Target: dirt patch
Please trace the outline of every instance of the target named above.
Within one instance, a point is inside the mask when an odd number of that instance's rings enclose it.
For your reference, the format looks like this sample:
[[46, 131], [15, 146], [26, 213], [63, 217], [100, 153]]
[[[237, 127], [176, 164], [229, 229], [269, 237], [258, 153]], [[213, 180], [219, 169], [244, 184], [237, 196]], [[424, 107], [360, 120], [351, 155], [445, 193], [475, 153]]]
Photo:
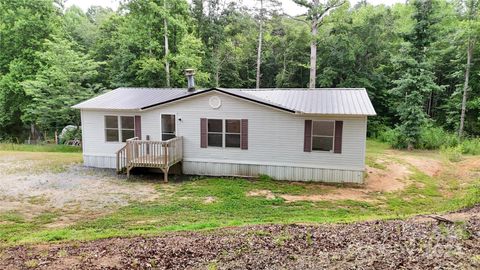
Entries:
[[374, 202], [375, 200], [368, 196], [368, 192], [364, 190], [359, 189], [347, 188], [337, 188], [332, 192], [327, 194], [317, 195], [285, 195], [287, 194], [278, 195], [282, 198], [287, 202], [307, 201], [318, 202], [316, 201], [341, 200], [353, 200], [370, 202]]
[[271, 200], [276, 198], [272, 191], [268, 190], [252, 190], [247, 193], [247, 196], [254, 197], [265, 197], [267, 199]]
[[441, 172], [443, 168], [443, 167], [442, 163], [438, 160], [433, 159], [429, 158], [413, 156], [404, 156], [406, 155], [399, 157], [403, 160], [412, 165], [418, 169], [422, 172], [431, 177], [433, 177], [438, 176]]
[[[117, 176], [113, 170], [86, 168], [77, 163], [72, 164], [67, 162], [59, 172], [54, 172], [47, 170], [38, 171], [38, 165], [44, 162], [43, 153], [17, 153], [9, 155], [0, 154], [0, 168], [5, 167], [12, 168], [10, 164], [21, 164], [28, 163], [30, 167], [19, 170], [2, 171], [0, 179], [0, 197], [3, 201], [0, 205], [0, 213], [13, 212], [19, 214], [25, 218], [31, 219], [45, 212], [54, 213], [61, 213], [60, 217], [53, 223], [48, 224], [49, 227], [62, 227], [83, 219], [97, 216], [129, 204], [133, 201], [148, 201], [155, 200], [159, 194], [155, 189], [156, 183], [147, 181], [128, 181]], [[57, 152], [56, 156], [51, 156], [52, 160], [61, 157]], [[57, 160], [57, 165], [62, 163]]]
[[203, 202], [205, 204], [210, 204], [216, 202], [216, 198], [212, 196], [209, 196], [205, 197], [205, 198]]
[[49, 245], [11, 247], [0, 253], [0, 269], [24, 269], [27, 262], [36, 261], [38, 269], [151, 269], [300, 269], [466, 269], [479, 269], [480, 239], [480, 220], [477, 215], [480, 211], [480, 206], [464, 211], [468, 214], [461, 224], [440, 224], [436, 221], [413, 218], [406, 220], [374, 221], [349, 224], [327, 225], [263, 225], [222, 229], [205, 232], [187, 232], [171, 233], [156, 237], [115, 238], [94, 241]]
[[480, 178], [480, 159], [477, 157], [466, 157], [465, 159], [461, 161], [456, 164], [458, 177], [464, 180], [470, 181], [471, 180]]
[[309, 201], [315, 202], [320, 201], [327, 201], [350, 200], [370, 202], [374, 202], [377, 200], [371, 196], [371, 192], [392, 192], [401, 190], [411, 183], [409, 180], [410, 172], [406, 164], [390, 161], [378, 160], [386, 169], [367, 167], [367, 171], [368, 175], [363, 186], [355, 187], [334, 186], [330, 185], [309, 183], [307, 185], [311, 188], [322, 191], [322, 194], [295, 195], [289, 194], [274, 194], [269, 190], [254, 190], [247, 193], [247, 196], [260, 196], [269, 199], [273, 199], [277, 196], [283, 198], [286, 202]]
[[365, 190], [369, 192], [391, 192], [398, 191], [403, 189], [409, 184], [408, 179], [411, 173], [408, 169], [406, 165], [396, 162], [392, 161], [390, 162], [384, 162], [385, 170], [369, 167], [367, 166], [366, 170], [368, 175], [365, 181]]

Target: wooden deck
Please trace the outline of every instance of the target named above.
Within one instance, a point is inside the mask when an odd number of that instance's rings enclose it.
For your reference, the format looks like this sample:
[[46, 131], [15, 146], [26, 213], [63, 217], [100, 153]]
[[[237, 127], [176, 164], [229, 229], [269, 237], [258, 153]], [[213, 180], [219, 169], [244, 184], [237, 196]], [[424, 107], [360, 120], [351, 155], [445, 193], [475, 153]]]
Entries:
[[139, 140], [138, 138], [134, 138], [127, 140], [126, 145], [116, 152], [117, 173], [126, 172], [128, 178], [131, 170], [136, 167], [153, 168], [160, 168], [164, 174], [164, 181], [168, 182], [168, 174], [170, 167], [183, 160], [183, 142], [182, 137], [178, 137], [165, 141], [155, 141]]

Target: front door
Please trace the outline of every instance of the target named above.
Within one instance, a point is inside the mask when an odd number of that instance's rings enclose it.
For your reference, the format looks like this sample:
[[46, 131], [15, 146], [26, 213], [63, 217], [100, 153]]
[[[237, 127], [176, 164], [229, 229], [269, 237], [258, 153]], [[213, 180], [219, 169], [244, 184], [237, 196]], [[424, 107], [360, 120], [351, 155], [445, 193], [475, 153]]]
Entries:
[[161, 117], [161, 123], [162, 141], [165, 141], [176, 137], [176, 118], [174, 114], [162, 114]]

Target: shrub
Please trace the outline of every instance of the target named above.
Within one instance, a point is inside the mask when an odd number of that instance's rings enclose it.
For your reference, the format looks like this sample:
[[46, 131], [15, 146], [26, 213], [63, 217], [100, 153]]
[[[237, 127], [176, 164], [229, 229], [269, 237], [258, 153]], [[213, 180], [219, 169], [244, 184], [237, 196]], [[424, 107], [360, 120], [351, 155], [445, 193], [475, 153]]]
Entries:
[[461, 146], [457, 146], [455, 147], [442, 147], [440, 151], [447, 159], [453, 162], [457, 162], [462, 160], [462, 150]]
[[480, 155], [480, 138], [473, 138], [471, 139], [466, 139], [460, 144], [462, 151], [463, 154]]
[[[418, 149], [434, 150], [444, 148], [450, 148], [459, 146], [460, 142], [456, 134], [446, 131], [440, 127], [436, 127], [430, 124], [422, 126], [418, 142], [413, 146]], [[399, 127], [393, 129], [389, 128], [386, 129], [378, 135], [377, 139], [390, 145], [392, 148], [403, 149], [407, 148], [407, 144], [406, 139]], [[465, 144], [465, 149], [460, 152], [464, 153], [479, 154], [480, 150], [480, 140], [476, 139], [473, 143], [471, 140], [465, 140], [461, 145]]]
[[377, 138], [381, 141], [386, 143], [390, 145], [393, 149], [394, 148], [400, 149], [407, 148], [406, 138], [404, 136], [400, 131], [398, 127], [394, 129], [388, 128], [381, 132], [379, 134]]
[[444, 147], [454, 147], [458, 145], [458, 138], [455, 134], [447, 132], [441, 127], [435, 127], [431, 125], [426, 126], [422, 127], [419, 140], [415, 147], [419, 149], [426, 149], [430, 150], [439, 149], [443, 146]]

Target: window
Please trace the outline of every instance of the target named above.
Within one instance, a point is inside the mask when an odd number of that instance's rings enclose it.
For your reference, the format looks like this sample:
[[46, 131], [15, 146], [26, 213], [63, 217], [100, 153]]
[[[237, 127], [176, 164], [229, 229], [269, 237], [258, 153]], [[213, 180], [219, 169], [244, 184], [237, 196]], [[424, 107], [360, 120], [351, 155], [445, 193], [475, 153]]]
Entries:
[[134, 117], [128, 116], [121, 116], [121, 134], [122, 142], [126, 142], [126, 140], [135, 137], [135, 124]]
[[208, 146], [223, 147], [223, 120], [219, 119], [208, 119], [207, 128], [208, 137], [207, 142], [208, 142]]
[[225, 138], [225, 143], [226, 147], [229, 147], [240, 148], [240, 137], [241, 131], [240, 124], [240, 120], [225, 120], [226, 129]]
[[124, 142], [128, 139], [135, 137], [135, 121], [133, 116], [121, 116], [119, 121], [119, 116], [105, 116], [105, 134], [107, 142], [117, 142], [121, 141]]
[[161, 116], [162, 134], [162, 140], [165, 141], [176, 137], [176, 130], [175, 115], [169, 115], [165, 114]]
[[105, 116], [105, 131], [106, 141], [109, 142], [119, 142], [119, 138], [118, 117], [116, 116]]
[[335, 121], [313, 121], [312, 136], [312, 150], [317, 151], [332, 151], [334, 143], [334, 137]]

